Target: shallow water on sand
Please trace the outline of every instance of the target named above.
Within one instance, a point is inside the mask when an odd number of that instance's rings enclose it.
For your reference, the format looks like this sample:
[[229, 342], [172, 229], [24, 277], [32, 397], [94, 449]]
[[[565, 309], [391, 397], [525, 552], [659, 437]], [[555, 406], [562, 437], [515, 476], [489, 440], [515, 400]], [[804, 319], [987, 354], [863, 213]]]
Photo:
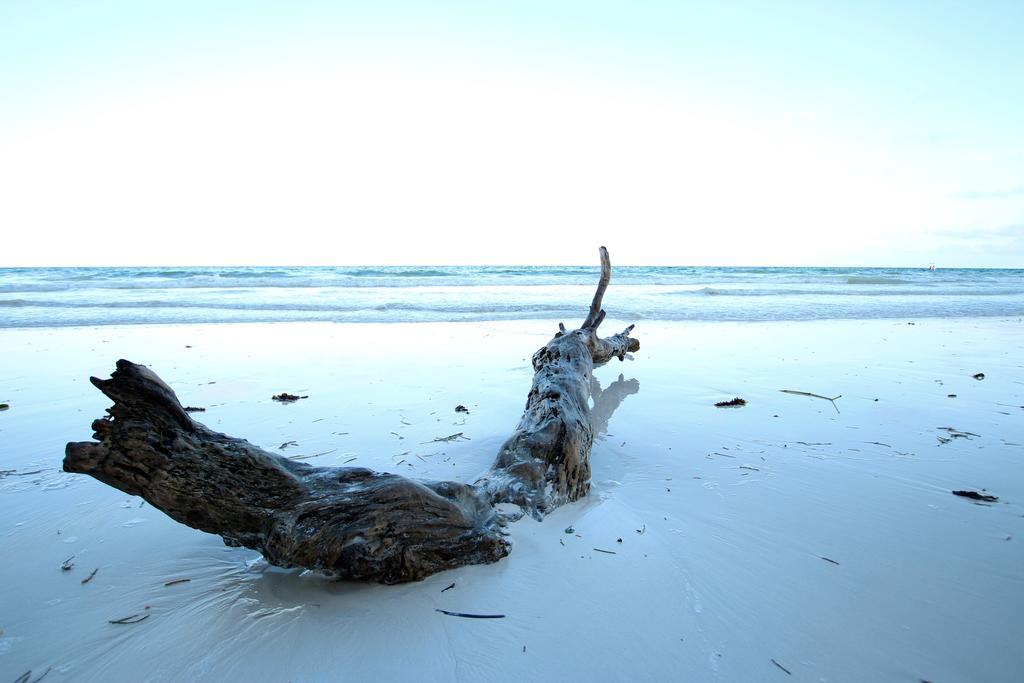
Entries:
[[[312, 573], [268, 567], [253, 550], [224, 547], [219, 538], [178, 525], [147, 504], [88, 478], [59, 471], [64, 442], [90, 438], [89, 424], [109, 403], [86, 379], [108, 374], [120, 356], [149, 365], [175, 389], [184, 404], [207, 408], [198, 421], [276, 452], [321, 465], [358, 465], [430, 479], [470, 481], [485, 470], [518, 418], [531, 378], [529, 357], [550, 335], [557, 321], [465, 324], [310, 324], [142, 326], [0, 331], [0, 420], [0, 536], [7, 561], [0, 564], [0, 678], [13, 680], [28, 670], [54, 681], [299, 680], [373, 679], [519, 680], [543, 677], [573, 680], [765, 680], [789, 670], [797, 680], [1013, 680], [1024, 667], [1020, 613], [1024, 610], [1024, 329], [1018, 320], [914, 320], [772, 323], [641, 323], [636, 359], [612, 363], [594, 373], [604, 390], [616, 385], [625, 395], [593, 448], [593, 493], [537, 523], [527, 518], [511, 526], [512, 554], [497, 564], [449, 571], [415, 584], [390, 587], [334, 582]], [[982, 505], [950, 494], [953, 489], [986, 489], [1000, 501]], [[507, 615], [495, 620], [457, 619], [434, 609]], [[282, 390], [310, 397], [287, 406], [269, 400]], [[780, 392], [783, 388], [841, 397], [834, 402]], [[743, 408], [719, 409], [713, 403], [738, 396], [749, 401]], [[134, 614], [147, 617], [135, 625], [107, 623]], [[432, 442], [461, 431], [468, 441]], [[946, 426], [971, 435], [952, 438]]]

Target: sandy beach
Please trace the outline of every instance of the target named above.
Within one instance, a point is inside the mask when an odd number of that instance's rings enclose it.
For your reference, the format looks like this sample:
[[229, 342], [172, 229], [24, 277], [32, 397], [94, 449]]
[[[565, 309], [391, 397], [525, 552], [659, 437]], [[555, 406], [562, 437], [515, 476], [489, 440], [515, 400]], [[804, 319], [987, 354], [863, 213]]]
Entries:
[[[87, 382], [90, 375], [107, 376], [120, 357], [153, 367], [209, 427], [320, 465], [356, 465], [428, 479], [471, 481], [485, 470], [519, 417], [532, 374], [528, 358], [556, 329], [557, 321], [391, 324], [320, 323], [144, 326], [0, 330], [0, 437], [0, 528], [7, 561], [0, 565], [0, 677], [78, 681], [272, 680], [618, 680], [1009, 681], [1024, 668], [1024, 506], [1024, 329], [1019, 318], [739, 323], [640, 323], [635, 332], [642, 345], [635, 357], [596, 370], [602, 389], [622, 396], [592, 452], [593, 488], [587, 500], [560, 508], [539, 524], [528, 517], [509, 526], [512, 554], [497, 564], [449, 570], [421, 582], [390, 587], [339, 582], [311, 573], [270, 567], [252, 550], [225, 547], [219, 538], [183, 527], [136, 498], [60, 467], [65, 442], [84, 439], [109, 402]], [[499, 620], [459, 619], [435, 609], [506, 615]], [[991, 503], [954, 496], [962, 488], [999, 496]], [[270, 399], [282, 390], [310, 397], [285, 406]], [[836, 402], [784, 393], [784, 389], [838, 396]], [[738, 397], [748, 401], [742, 408], [715, 408], [714, 403]], [[130, 614], [147, 617], [136, 624], [109, 624]], [[465, 440], [433, 441], [461, 432]]]

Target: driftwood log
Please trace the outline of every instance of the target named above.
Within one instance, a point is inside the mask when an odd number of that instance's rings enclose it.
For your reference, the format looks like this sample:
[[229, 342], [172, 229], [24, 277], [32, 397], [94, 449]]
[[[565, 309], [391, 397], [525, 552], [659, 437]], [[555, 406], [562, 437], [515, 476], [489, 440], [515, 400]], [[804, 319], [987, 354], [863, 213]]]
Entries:
[[87, 474], [124, 492], [141, 497], [180, 523], [221, 536], [228, 545], [249, 547], [262, 553], [268, 562], [283, 567], [301, 567], [333, 573], [340, 578], [391, 583], [418, 580], [438, 571], [463, 565], [495, 562], [510, 552], [504, 528], [509, 517], [495, 506], [512, 502], [537, 519], [557, 506], [586, 495], [590, 485], [589, 457], [595, 431], [593, 418], [606, 425], [610, 411], [636, 388], [620, 378], [602, 410], [590, 411], [589, 398], [600, 390], [592, 375], [592, 368], [640, 347], [629, 334], [633, 327], [605, 339], [596, 333], [605, 316], [601, 303], [610, 278], [610, 263], [606, 249], [601, 247], [601, 277], [588, 316], [580, 328], [569, 332], [564, 326], [533, 357], [534, 379], [519, 426], [502, 446], [490, 471], [473, 484], [419, 481], [357, 467], [317, 467], [262, 450], [244, 440], [220, 434], [192, 419], [169, 387], [149, 368], [121, 359], [109, 380], [91, 378], [92, 383], [114, 402], [106, 417], [93, 422], [95, 442], [69, 442], [63, 464], [65, 471]]

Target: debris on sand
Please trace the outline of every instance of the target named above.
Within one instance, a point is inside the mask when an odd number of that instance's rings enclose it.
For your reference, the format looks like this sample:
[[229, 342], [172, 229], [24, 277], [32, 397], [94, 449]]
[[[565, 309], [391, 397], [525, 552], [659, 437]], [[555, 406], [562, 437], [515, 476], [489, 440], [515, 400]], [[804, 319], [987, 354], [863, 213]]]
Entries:
[[75, 558], [74, 554], [68, 558], [61, 564], [60, 569], [63, 571], [69, 571], [75, 566], [72, 560]]
[[97, 573], [99, 568], [95, 568], [86, 578], [82, 579], [80, 583], [84, 585], [85, 584], [89, 583]]
[[[797, 395], [817, 398], [830, 401], [838, 413], [840, 412], [835, 402], [838, 399], [842, 397], [842, 395], [838, 395], [834, 397], [829, 397], [815, 393], [797, 390], [784, 389], [780, 392], [793, 395]], [[878, 401], [877, 397], [874, 401]]]
[[947, 432], [950, 436], [950, 440], [954, 438], [963, 438], [969, 440], [973, 437], [978, 437], [979, 439], [981, 435], [965, 431], [962, 431], [952, 427], [937, 427], [937, 429]]
[[461, 404], [460, 404], [455, 407], [455, 412], [460, 413], [464, 413], [468, 414], [470, 412], [468, 408], [465, 406]]
[[[952, 493], [957, 496], [968, 498], [974, 500], [989, 502], [994, 502], [998, 501], [998, 496], [991, 495], [968, 490], [953, 490]], [[982, 489], [983, 492], [986, 489]]]
[[747, 404], [747, 400], [737, 397], [728, 401], [723, 401], [715, 403], [715, 406], [720, 408], [725, 407], [739, 407], [743, 406]]
[[0, 403], [0, 411], [4, 411], [9, 409], [10, 405], [6, 403]]
[[171, 586], [183, 583], [190, 582], [192, 578], [180, 578], [163, 583], [165, 587]]
[[985, 374], [983, 373], [977, 373], [971, 376], [976, 380], [984, 380], [985, 378]]
[[278, 448], [279, 450], [283, 450], [289, 447], [290, 446], [297, 446], [299, 442], [292, 440], [282, 443]]
[[435, 611], [451, 616], [480, 619], [490, 619], [505, 618], [505, 614], [478, 614], [454, 612], [449, 611], [437, 608], [435, 608]]
[[283, 393], [272, 396], [272, 400], [278, 401], [283, 403], [287, 403], [294, 402], [299, 400], [308, 398], [308, 395], [299, 396], [299, 395], [290, 394], [286, 392], [281, 392]]
[[108, 620], [108, 623], [113, 624], [133, 624], [138, 623], [146, 619], [151, 615], [147, 614], [143, 615], [134, 614], [129, 616], [114, 620]]
[[205, 412], [206, 408], [203, 407], [187, 406], [183, 409], [187, 412]]
[[445, 437], [439, 437], [427, 442], [422, 442], [421, 445], [430, 443], [441, 442], [450, 442], [462, 440], [471, 440], [467, 437], [465, 437], [463, 432], [459, 432]]

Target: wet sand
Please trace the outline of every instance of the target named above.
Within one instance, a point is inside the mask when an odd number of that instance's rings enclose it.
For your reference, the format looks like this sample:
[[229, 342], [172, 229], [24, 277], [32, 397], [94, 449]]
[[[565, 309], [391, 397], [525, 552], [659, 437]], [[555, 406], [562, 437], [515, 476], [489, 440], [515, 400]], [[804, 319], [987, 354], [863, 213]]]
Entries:
[[[336, 582], [314, 574], [268, 567], [254, 551], [225, 547], [218, 538], [178, 525], [147, 504], [88, 478], [59, 471], [65, 441], [86, 439], [109, 402], [87, 382], [90, 374], [106, 376], [120, 357], [151, 366], [176, 390], [183, 404], [207, 408], [193, 417], [215, 429], [320, 465], [357, 465], [424, 478], [470, 481], [485, 470], [518, 419], [530, 384], [529, 356], [555, 331], [557, 321], [440, 324], [245, 324], [0, 330], [0, 436], [0, 534], [6, 562], [0, 563], [0, 680], [47, 673], [46, 681], [309, 680], [773, 680], [903, 680], [1014, 680], [1024, 666], [1024, 376], [1024, 324], [1017, 318], [762, 323], [637, 323], [642, 349], [632, 359], [596, 371], [598, 382], [625, 394], [593, 449], [593, 490], [587, 500], [561, 508], [539, 524], [528, 518], [511, 525], [512, 554], [498, 564], [447, 571], [422, 582], [390, 587]], [[985, 490], [999, 501], [987, 504], [952, 495], [952, 489]], [[502, 620], [459, 619], [437, 610], [506, 615]], [[281, 391], [310, 397], [285, 406], [270, 399]], [[834, 402], [783, 392], [783, 388], [841, 397]], [[738, 409], [713, 407], [736, 396], [749, 402]], [[135, 614], [146, 619], [133, 624], [108, 623]], [[461, 431], [469, 440], [430, 442]], [[608, 320], [603, 327], [618, 331], [626, 322]]]

